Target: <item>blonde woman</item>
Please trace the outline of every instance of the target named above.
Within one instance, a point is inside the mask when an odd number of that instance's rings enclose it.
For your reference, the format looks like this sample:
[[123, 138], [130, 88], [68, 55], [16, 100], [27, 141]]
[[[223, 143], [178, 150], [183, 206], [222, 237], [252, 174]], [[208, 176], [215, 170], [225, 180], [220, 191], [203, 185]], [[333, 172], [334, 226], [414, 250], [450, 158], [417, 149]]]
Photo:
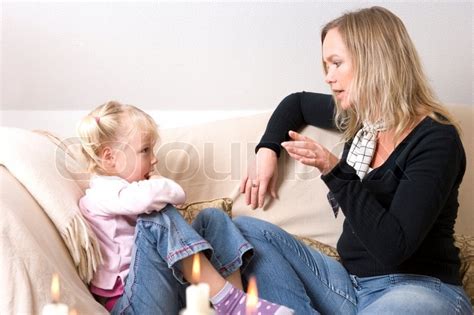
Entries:
[[[247, 203], [254, 208], [263, 206], [266, 193], [275, 195], [277, 159], [282, 146], [292, 158], [320, 170], [322, 179], [329, 189], [328, 200], [336, 214], [341, 210], [345, 216], [343, 231], [337, 246], [342, 259], [341, 263], [307, 247], [273, 225], [252, 219], [237, 220], [240, 229], [258, 252], [266, 252], [266, 261], [258, 257], [249, 265], [249, 271], [258, 274], [260, 282], [272, 285], [259, 285], [261, 293], [271, 300], [290, 306], [299, 314], [472, 314], [469, 300], [461, 285], [458, 251], [453, 242], [453, 231], [458, 208], [458, 189], [465, 171], [466, 157], [456, 124], [443, 106], [436, 100], [424, 74], [415, 48], [401, 20], [387, 9], [373, 7], [347, 13], [324, 26], [321, 37], [325, 80], [334, 92], [332, 96], [313, 93], [295, 93], [285, 98], [276, 109], [257, 148], [257, 174], [255, 178], [244, 177], [240, 191], [245, 194]], [[337, 128], [342, 131], [345, 146], [340, 159], [314, 140], [296, 133], [305, 123], [324, 128]]]

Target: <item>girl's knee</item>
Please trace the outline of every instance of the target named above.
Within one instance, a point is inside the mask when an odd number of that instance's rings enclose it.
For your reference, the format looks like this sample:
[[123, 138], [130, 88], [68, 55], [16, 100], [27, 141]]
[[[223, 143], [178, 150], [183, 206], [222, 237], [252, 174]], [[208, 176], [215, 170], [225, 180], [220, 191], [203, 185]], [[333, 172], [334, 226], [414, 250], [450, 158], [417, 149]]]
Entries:
[[215, 208], [205, 208], [199, 212], [194, 221], [197, 224], [201, 224], [199, 225], [210, 223], [208, 222], [213, 222], [213, 224], [217, 224], [220, 222], [230, 221], [230, 217], [223, 211], [219, 209]]

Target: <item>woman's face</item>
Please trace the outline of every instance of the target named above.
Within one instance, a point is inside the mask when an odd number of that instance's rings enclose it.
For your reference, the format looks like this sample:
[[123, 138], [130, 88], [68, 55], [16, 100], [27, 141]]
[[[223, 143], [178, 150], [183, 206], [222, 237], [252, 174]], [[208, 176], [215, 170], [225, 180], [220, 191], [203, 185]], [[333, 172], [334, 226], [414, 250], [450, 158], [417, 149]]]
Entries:
[[343, 109], [348, 109], [352, 105], [349, 100], [349, 94], [353, 76], [353, 72], [352, 61], [348, 51], [337, 28], [333, 28], [327, 32], [326, 36], [323, 43], [323, 60], [327, 72], [325, 80], [330, 86], [336, 98]]

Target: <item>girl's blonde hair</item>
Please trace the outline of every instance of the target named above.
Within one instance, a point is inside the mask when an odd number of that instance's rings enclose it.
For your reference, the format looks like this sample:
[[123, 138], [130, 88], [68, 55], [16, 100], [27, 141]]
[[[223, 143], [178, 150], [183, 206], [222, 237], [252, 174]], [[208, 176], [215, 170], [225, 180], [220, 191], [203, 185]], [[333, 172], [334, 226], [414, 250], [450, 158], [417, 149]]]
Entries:
[[77, 126], [77, 133], [80, 139], [83, 153], [88, 163], [88, 171], [100, 174], [107, 174], [101, 165], [100, 154], [105, 146], [120, 146], [129, 137], [136, 132], [142, 132], [148, 140], [155, 144], [159, 139], [157, 126], [153, 118], [135, 106], [122, 104], [116, 101], [109, 101], [95, 109], [82, 119]]
[[[395, 129], [395, 143], [405, 130], [415, 125], [420, 115], [427, 115], [439, 122], [453, 125], [460, 131], [459, 125], [455, 121], [451, 115], [436, 98], [423, 71], [421, 63], [415, 47], [402, 21], [387, 9], [380, 7], [373, 7], [347, 13], [325, 25], [321, 33], [321, 43], [323, 43], [328, 32], [332, 29], [337, 29], [341, 36], [343, 41], [349, 52], [353, 66], [354, 75], [349, 94], [349, 100], [353, 106], [348, 110], [343, 110], [336, 100], [336, 125], [344, 131], [344, 140], [348, 140], [354, 137], [364, 121], [375, 122], [382, 120], [388, 129]], [[325, 66], [323, 71], [327, 74]]]

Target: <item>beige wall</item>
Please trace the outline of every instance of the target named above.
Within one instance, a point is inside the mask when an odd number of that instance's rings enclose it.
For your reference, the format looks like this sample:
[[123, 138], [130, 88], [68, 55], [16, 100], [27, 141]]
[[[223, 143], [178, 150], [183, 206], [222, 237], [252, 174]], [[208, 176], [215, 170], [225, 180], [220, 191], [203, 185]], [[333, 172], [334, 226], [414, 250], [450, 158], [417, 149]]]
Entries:
[[[199, 2], [129, 1], [19, 1], [1, 1], [1, 88], [0, 109], [5, 110], [85, 110], [109, 99], [116, 99], [153, 110], [249, 110], [273, 108], [282, 97], [293, 91], [307, 90], [328, 91], [321, 74], [319, 32], [324, 23], [348, 10], [378, 4], [389, 8], [403, 19], [418, 48], [427, 72], [438, 95], [446, 103], [473, 104], [472, 73], [472, 1], [310, 1], [298, 2], [240, 1], [232, 3], [228, 1]], [[18, 120], [6, 122], [14, 125]]]

